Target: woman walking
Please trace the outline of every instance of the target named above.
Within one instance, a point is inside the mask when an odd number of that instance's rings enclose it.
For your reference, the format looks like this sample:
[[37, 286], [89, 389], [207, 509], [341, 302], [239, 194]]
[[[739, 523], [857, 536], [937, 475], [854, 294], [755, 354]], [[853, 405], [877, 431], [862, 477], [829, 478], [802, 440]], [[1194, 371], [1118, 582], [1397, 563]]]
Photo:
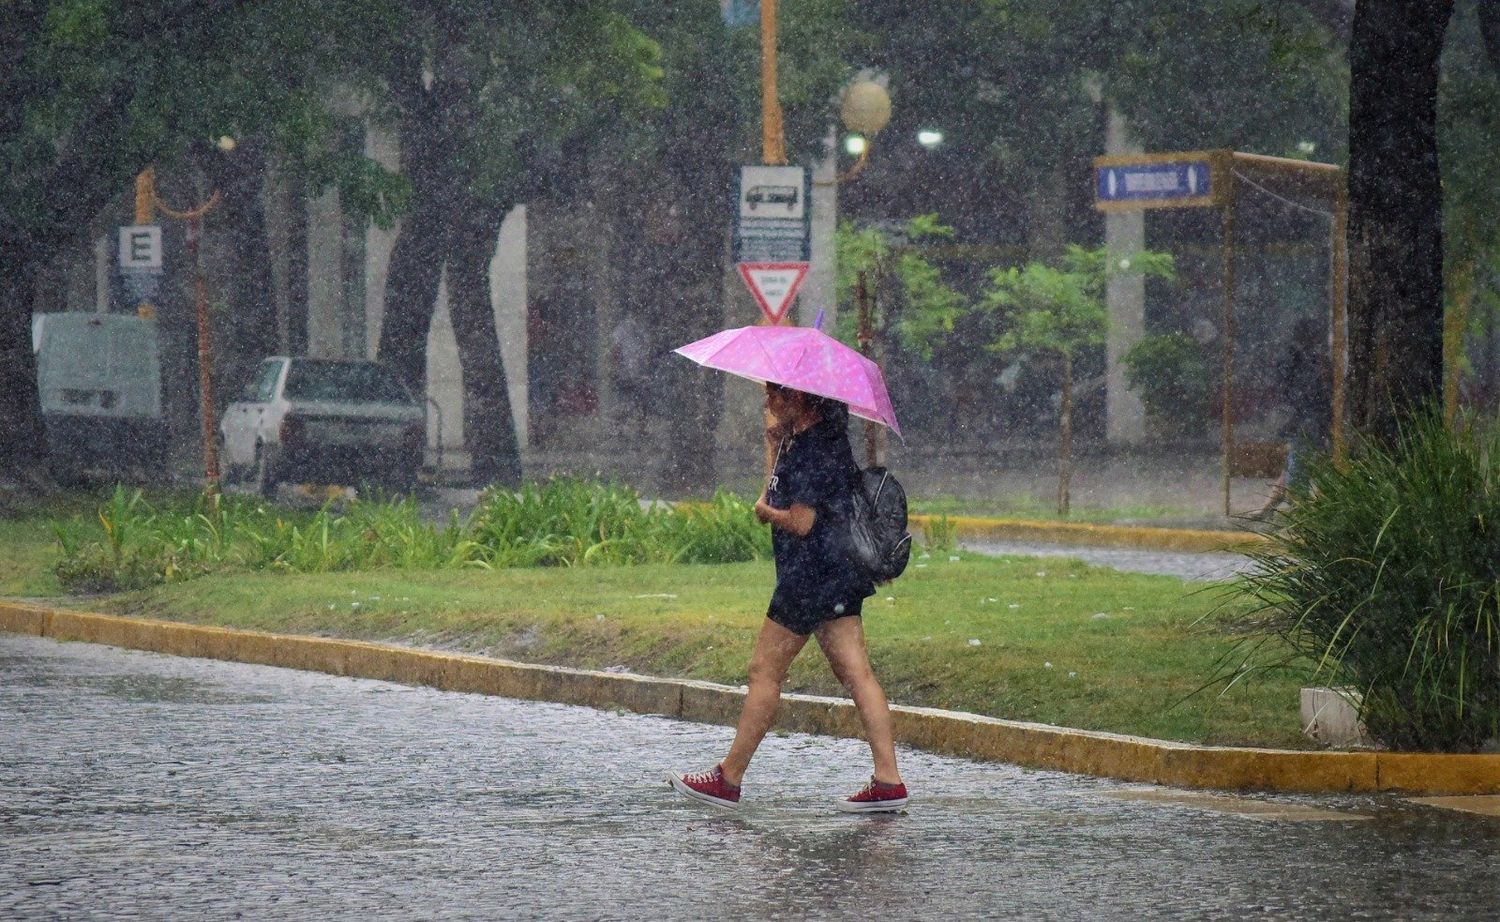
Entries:
[[852, 476], [856, 469], [847, 437], [848, 409], [844, 403], [767, 383], [765, 404], [775, 423], [767, 432], [769, 482], [754, 510], [758, 519], [772, 527], [777, 583], [749, 664], [749, 689], [730, 750], [714, 769], [690, 774], [669, 773], [669, 784], [690, 798], [725, 807], [738, 806], [741, 781], [754, 754], [773, 721], [787, 669], [812, 635], [816, 637], [833, 671], [855, 702], [874, 760], [874, 773], [868, 785], [836, 805], [845, 812], [897, 811], [908, 803], [907, 793], [896, 764], [889, 705], [869, 662], [860, 615], [864, 599], [874, 593], [874, 584], [847, 560], [842, 529], [846, 529], [851, 505]]

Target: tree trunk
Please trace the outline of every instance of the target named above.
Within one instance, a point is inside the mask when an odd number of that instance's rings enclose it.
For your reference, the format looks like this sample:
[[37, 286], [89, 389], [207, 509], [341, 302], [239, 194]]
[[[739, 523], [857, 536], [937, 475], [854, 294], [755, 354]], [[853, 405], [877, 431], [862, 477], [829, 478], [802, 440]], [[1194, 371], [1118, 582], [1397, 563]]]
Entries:
[[511, 403], [490, 294], [489, 267], [494, 256], [500, 227], [508, 208], [471, 202], [455, 232], [449, 257], [448, 304], [461, 364], [464, 398], [464, 434], [471, 461], [471, 477], [476, 486], [497, 483], [514, 488], [522, 482], [522, 471]]
[[1356, 6], [1350, 50], [1349, 303], [1351, 364], [1350, 403], [1355, 427], [1375, 440], [1392, 444], [1402, 419], [1440, 399], [1442, 384], [1443, 277], [1442, 202], [1437, 142], [1437, 96], [1440, 58], [1446, 25], [1452, 14], [1453, 0], [1363, 0]]
[[28, 248], [7, 243], [0, 245], [0, 433], [0, 489], [18, 486], [26, 491], [47, 481], [47, 444], [39, 400], [35, 356], [32, 349], [31, 323], [35, 281], [40, 261]]
[[377, 354], [378, 360], [392, 368], [412, 393], [421, 397], [426, 394], [426, 348], [445, 258], [443, 243], [442, 217], [429, 202], [419, 202], [403, 222], [391, 252]]
[[[694, 129], [683, 126], [667, 155], [667, 185], [683, 230], [665, 249], [653, 254], [656, 265], [664, 268], [659, 277], [670, 309], [663, 315], [674, 318], [679, 339], [685, 343], [718, 331], [724, 324], [724, 282], [727, 269], [727, 244], [731, 217], [728, 197], [722, 190], [731, 166], [720, 157], [709, 153], [729, 149], [721, 126], [701, 125]], [[663, 473], [663, 488], [678, 494], [701, 492], [717, 485], [715, 437], [723, 410], [720, 374], [675, 359], [665, 366], [671, 391], [663, 400], [668, 423], [668, 461]]]
[[459, 105], [456, 96], [438, 83], [409, 102], [401, 123], [401, 170], [413, 186], [412, 210], [401, 224], [390, 257], [377, 356], [380, 362], [390, 365], [414, 395], [425, 395], [427, 342], [444, 263], [451, 249], [451, 227], [461, 207], [460, 181], [455, 164], [457, 139], [451, 121]]
[[1062, 382], [1059, 412], [1059, 444], [1058, 467], [1059, 473], [1058, 510], [1060, 517], [1067, 518], [1070, 513], [1070, 498], [1072, 467], [1072, 440], [1073, 370], [1072, 356], [1067, 353], [1062, 353]]
[[216, 221], [230, 251], [232, 271], [225, 286], [228, 297], [228, 334], [220, 338], [220, 373], [216, 376], [219, 393], [229, 400], [241, 392], [262, 357], [280, 352], [277, 317], [263, 194], [268, 176], [265, 142], [254, 138], [242, 141], [232, 155], [213, 157], [214, 186], [221, 192], [223, 204]]
[[302, 179], [300, 171], [294, 171], [289, 199], [287, 239], [287, 287], [286, 350], [289, 355], [302, 356], [307, 354], [309, 343], [309, 270], [307, 196], [307, 185]]

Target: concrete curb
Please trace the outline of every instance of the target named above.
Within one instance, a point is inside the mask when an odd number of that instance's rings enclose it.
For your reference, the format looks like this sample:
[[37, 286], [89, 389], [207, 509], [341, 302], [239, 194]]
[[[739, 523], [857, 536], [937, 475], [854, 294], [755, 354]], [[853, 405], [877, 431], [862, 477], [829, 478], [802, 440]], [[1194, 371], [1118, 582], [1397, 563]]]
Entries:
[[[0, 631], [178, 655], [266, 665], [427, 686], [439, 689], [615, 709], [729, 726], [736, 723], [744, 690], [718, 684], [536, 665], [357, 641], [266, 633], [69, 611], [0, 601]], [[1297, 792], [1399, 792], [1447, 795], [1500, 793], [1500, 755], [1452, 755], [1370, 752], [1315, 752], [1203, 746], [1050, 726], [926, 708], [894, 706], [896, 741], [924, 750], [1023, 766], [1180, 787]], [[856, 711], [848, 699], [787, 694], [777, 723], [780, 728], [855, 739], [862, 736]]]
[[[948, 516], [947, 522], [959, 538], [982, 538], [997, 540], [1130, 548], [1184, 552], [1244, 552], [1264, 544], [1268, 538], [1257, 533], [1127, 526], [1097, 524]], [[930, 523], [940, 520], [943, 516], [913, 515], [910, 519], [912, 527], [927, 532]]]

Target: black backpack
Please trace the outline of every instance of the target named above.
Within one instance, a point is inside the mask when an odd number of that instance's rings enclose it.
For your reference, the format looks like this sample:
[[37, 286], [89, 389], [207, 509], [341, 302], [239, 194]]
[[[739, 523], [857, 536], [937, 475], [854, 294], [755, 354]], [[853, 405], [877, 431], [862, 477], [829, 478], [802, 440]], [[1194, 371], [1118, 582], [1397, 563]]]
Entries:
[[907, 531], [908, 519], [906, 494], [899, 482], [884, 467], [872, 466], [856, 472], [853, 476], [849, 558], [876, 583], [888, 582], [899, 576], [909, 563], [912, 537]]

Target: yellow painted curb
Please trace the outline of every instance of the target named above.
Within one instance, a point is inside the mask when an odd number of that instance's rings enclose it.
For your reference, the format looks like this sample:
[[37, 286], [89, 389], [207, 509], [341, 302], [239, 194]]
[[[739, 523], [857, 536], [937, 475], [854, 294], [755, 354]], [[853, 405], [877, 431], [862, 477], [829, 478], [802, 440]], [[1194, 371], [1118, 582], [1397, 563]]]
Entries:
[[[359, 641], [265, 633], [61, 610], [0, 601], [0, 631], [188, 656], [267, 665], [427, 686], [439, 689], [622, 710], [730, 726], [737, 722], [744, 690], [719, 684], [528, 664]], [[899, 705], [892, 708], [896, 741], [926, 750], [1029, 767], [1180, 787], [1307, 792], [1401, 791], [1431, 795], [1500, 794], [1500, 755], [1451, 755], [1404, 753], [1303, 751], [1203, 746], [999, 719], [971, 714]], [[788, 730], [843, 737], [862, 737], [856, 710], [848, 699], [792, 694], [785, 696], [778, 724]]]
[[[1267, 538], [1259, 533], [1179, 529], [1080, 523], [947, 516], [947, 522], [959, 538], [986, 538], [994, 540], [1053, 543], [1188, 552], [1241, 552], [1264, 544]], [[909, 518], [912, 526], [926, 533], [930, 523], [942, 520], [942, 516], [914, 515]]]

